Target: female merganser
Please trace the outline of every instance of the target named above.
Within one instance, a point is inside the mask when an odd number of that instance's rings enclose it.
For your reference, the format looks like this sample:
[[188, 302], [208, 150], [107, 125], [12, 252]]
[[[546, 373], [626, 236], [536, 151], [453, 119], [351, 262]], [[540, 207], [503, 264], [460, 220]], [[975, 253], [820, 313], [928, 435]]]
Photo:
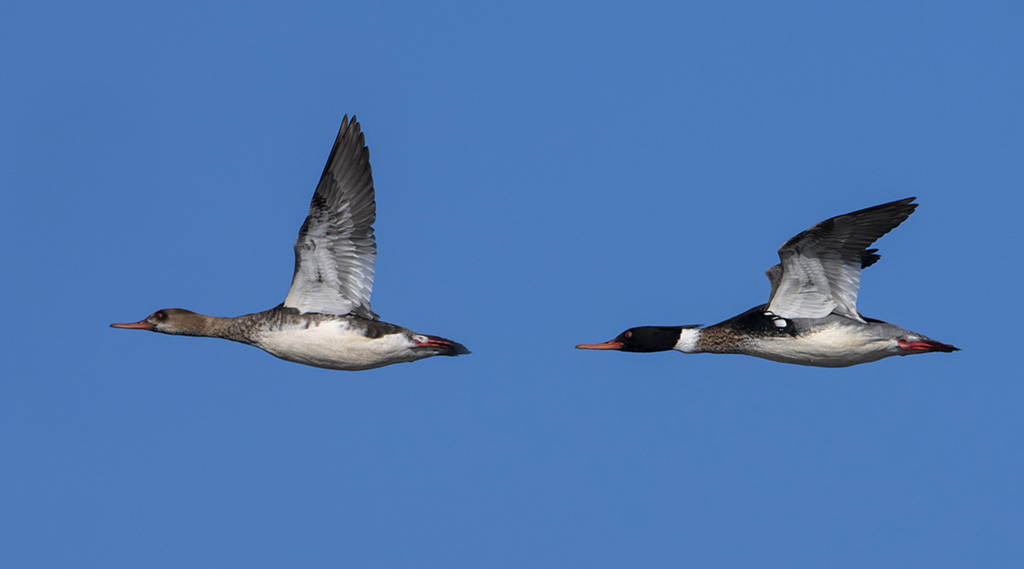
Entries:
[[376, 245], [372, 225], [375, 220], [375, 197], [368, 151], [359, 124], [354, 116], [350, 123], [346, 114], [295, 244], [295, 268], [290, 291], [282, 304], [267, 311], [230, 318], [211, 317], [180, 309], [159, 310], [140, 322], [129, 324], [111, 324], [115, 328], [146, 330], [168, 334], [222, 338], [256, 346], [281, 359], [311, 366], [341, 370], [364, 370], [441, 355], [454, 356], [470, 353], [462, 344], [439, 337], [417, 334], [405, 328], [380, 321], [369, 305], [375, 269]]
[[651, 352], [675, 350], [685, 353], [725, 353], [749, 355], [784, 363], [825, 367], [842, 367], [871, 362], [890, 356], [935, 352], [951, 352], [959, 349], [888, 323], [862, 316], [856, 306], [861, 270], [875, 263], [880, 257], [875, 249], [866, 248], [904, 221], [917, 206], [911, 197], [828, 219], [788, 240], [778, 251], [781, 263], [766, 270], [772, 288], [769, 303], [712, 326], [637, 327], [627, 330], [611, 341], [599, 344], [575, 346], [581, 349]]

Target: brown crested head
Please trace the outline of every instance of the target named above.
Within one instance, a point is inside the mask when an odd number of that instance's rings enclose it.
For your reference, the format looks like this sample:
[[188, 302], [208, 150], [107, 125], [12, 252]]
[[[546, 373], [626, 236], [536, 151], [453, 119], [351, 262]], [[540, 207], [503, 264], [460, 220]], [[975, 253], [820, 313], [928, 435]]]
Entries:
[[168, 334], [194, 335], [202, 329], [202, 316], [189, 310], [171, 308], [157, 311], [141, 321], [135, 323], [115, 324], [109, 325], [113, 328], [146, 330]]

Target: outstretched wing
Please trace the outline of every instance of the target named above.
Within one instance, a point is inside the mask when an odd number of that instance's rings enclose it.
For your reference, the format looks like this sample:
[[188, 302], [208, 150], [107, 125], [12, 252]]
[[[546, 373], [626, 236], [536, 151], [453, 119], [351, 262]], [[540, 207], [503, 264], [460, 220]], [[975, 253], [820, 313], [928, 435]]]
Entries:
[[284, 305], [301, 311], [343, 315], [351, 313], [369, 319], [378, 319], [370, 307], [376, 257], [376, 245], [372, 225], [375, 220], [375, 197], [368, 151], [359, 124], [354, 116], [350, 123], [346, 114], [312, 200], [308, 216], [300, 230], [295, 245], [295, 269], [291, 286]]
[[778, 251], [781, 263], [768, 269], [767, 274], [772, 287], [768, 310], [776, 315], [787, 318], [820, 318], [832, 313], [863, 321], [856, 307], [861, 269], [871, 265], [880, 258], [876, 249], [867, 249], [870, 245], [904, 221], [917, 207], [913, 197], [853, 212], [826, 220], [788, 240]]

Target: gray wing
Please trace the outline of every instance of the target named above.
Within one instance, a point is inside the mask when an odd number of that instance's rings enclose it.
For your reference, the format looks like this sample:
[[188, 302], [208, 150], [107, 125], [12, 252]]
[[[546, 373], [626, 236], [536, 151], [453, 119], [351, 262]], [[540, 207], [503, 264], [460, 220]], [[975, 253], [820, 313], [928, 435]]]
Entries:
[[369, 307], [375, 269], [376, 245], [372, 225], [375, 220], [375, 198], [368, 151], [356, 117], [350, 123], [346, 114], [319, 183], [313, 196], [308, 215], [299, 232], [295, 245], [295, 272], [284, 306], [297, 308], [301, 311], [343, 315], [352, 314], [376, 320], [377, 316]]
[[768, 269], [767, 273], [772, 289], [768, 310], [776, 315], [788, 318], [820, 318], [832, 313], [863, 321], [856, 307], [861, 269], [874, 264], [880, 257], [875, 249], [867, 249], [871, 244], [903, 222], [917, 207], [913, 197], [853, 212], [826, 220], [788, 240], [778, 251], [781, 263]]

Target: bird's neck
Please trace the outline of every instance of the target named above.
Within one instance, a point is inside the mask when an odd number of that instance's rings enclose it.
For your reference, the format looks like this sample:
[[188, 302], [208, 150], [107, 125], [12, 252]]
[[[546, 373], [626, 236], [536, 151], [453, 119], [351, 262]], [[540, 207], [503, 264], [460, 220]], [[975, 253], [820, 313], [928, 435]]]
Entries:
[[684, 353], [698, 353], [702, 350], [698, 346], [701, 334], [701, 328], [684, 327], [680, 329], [679, 339], [672, 349]]
[[252, 343], [245, 325], [251, 315], [246, 315], [235, 318], [216, 317], [193, 313], [177, 322], [173, 331], [166, 331], [169, 333], [179, 335], [220, 338], [245, 343]]

